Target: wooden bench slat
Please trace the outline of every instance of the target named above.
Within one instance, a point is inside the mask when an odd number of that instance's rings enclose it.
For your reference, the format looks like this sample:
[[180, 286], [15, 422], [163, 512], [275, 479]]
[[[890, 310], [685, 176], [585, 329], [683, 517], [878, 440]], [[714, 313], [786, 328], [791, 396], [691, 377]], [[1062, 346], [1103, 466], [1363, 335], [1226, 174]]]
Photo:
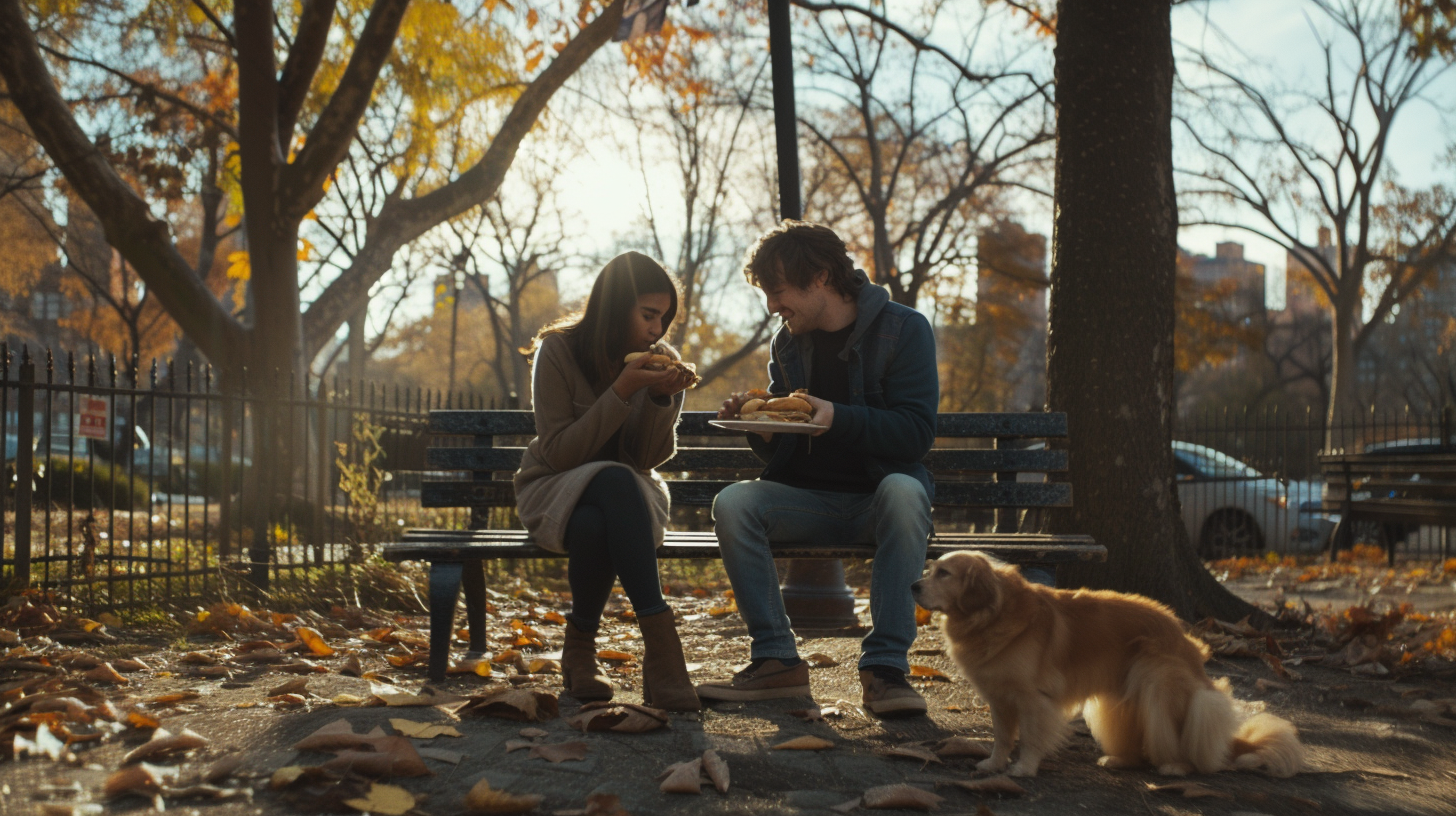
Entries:
[[[1067, 450], [938, 449], [930, 451], [922, 462], [935, 473], [961, 472], [1061, 472], [1067, 469]], [[514, 471], [518, 468], [525, 449], [520, 447], [432, 447], [427, 450], [426, 463], [431, 468], [455, 471]], [[657, 469], [663, 472], [674, 472], [714, 470], [755, 470], [763, 468], [763, 461], [749, 449], [738, 447], [694, 447], [679, 449], [674, 457]]]
[[1451, 524], [1456, 517], [1456, 500], [1435, 498], [1382, 498], [1376, 499], [1353, 500], [1350, 504], [1351, 514], [1362, 519], [1381, 521], [1401, 521], [1439, 525]]
[[[1067, 436], [1067, 422], [1065, 412], [1013, 412], [1009, 413], [942, 413], [937, 418], [937, 436], [950, 437], [1022, 438], [1063, 438]], [[533, 412], [529, 411], [442, 410], [430, 411], [428, 426], [429, 433], [449, 435], [510, 435], [533, 436], [535, 432]], [[729, 436], [742, 437], [742, 432], [722, 430], [707, 423], [717, 416], [712, 412], [684, 412], [678, 430], [679, 435]]]
[[[1088, 536], [1060, 536], [1029, 534], [968, 533], [964, 534], [935, 534], [928, 545], [928, 557], [932, 558], [961, 549], [978, 549], [1012, 562], [1063, 563], [1102, 560], [1106, 557], [1105, 547], [1098, 545]], [[512, 558], [563, 558], [562, 554], [542, 549], [531, 543], [524, 530], [478, 530], [470, 541], [407, 541], [385, 545], [383, 555], [389, 561], [461, 561]], [[875, 548], [871, 545], [829, 545], [806, 542], [773, 544], [775, 556], [783, 558], [872, 558]], [[702, 559], [719, 557], [719, 548], [714, 538], [670, 531], [658, 558]]]
[[[1066, 483], [994, 482], [938, 482], [935, 486], [934, 505], [945, 507], [1063, 507], [1071, 505], [1072, 497], [1071, 485]], [[421, 506], [429, 508], [468, 507], [510, 507], [515, 505], [513, 482], [502, 480], [477, 482], [451, 481], [426, 481], [421, 484]], [[673, 504], [688, 506], [709, 506], [718, 492], [734, 482], [707, 480], [679, 480], [669, 482]]]

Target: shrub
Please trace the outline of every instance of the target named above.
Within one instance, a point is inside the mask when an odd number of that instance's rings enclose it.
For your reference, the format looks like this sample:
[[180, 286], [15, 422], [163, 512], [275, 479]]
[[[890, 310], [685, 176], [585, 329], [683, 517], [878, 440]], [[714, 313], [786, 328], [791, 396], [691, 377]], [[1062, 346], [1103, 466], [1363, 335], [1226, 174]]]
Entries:
[[[103, 461], [89, 462], [84, 459], [70, 459], [62, 457], [52, 457], [38, 463], [33, 480], [34, 487], [33, 500], [35, 507], [47, 502], [79, 509], [139, 510], [148, 508], [150, 504], [148, 487], [143, 479], [129, 477], [125, 471]], [[5, 466], [5, 495], [7, 504], [13, 505], [17, 485], [15, 465], [12, 461]]]

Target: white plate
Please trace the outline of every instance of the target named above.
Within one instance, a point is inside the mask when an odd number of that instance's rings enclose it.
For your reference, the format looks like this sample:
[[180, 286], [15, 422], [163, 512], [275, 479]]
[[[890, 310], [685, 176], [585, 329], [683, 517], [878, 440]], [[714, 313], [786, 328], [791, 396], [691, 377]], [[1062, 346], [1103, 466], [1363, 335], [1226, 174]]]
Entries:
[[708, 424], [730, 430], [756, 432], [810, 434], [823, 429], [823, 426], [806, 423], [767, 421], [723, 420], [710, 420]]

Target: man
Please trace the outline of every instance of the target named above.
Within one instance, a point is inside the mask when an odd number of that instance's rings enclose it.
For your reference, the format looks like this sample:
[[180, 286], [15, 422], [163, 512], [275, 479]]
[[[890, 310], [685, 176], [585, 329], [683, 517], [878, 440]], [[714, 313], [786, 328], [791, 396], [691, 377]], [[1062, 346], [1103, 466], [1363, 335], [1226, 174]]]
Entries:
[[[752, 640], [751, 663], [730, 680], [698, 685], [703, 700], [761, 700], [810, 694], [808, 666], [800, 659], [779, 588], [771, 544], [778, 542], [874, 543], [870, 602], [873, 628], [863, 640], [859, 665], [865, 709], [883, 717], [924, 714], [927, 704], [906, 680], [908, 651], [916, 635], [915, 607], [909, 586], [922, 575], [931, 525], [931, 479], [921, 460], [933, 444], [939, 395], [934, 338], [928, 320], [914, 309], [891, 302], [885, 289], [872, 283], [849, 259], [844, 243], [826, 226], [787, 220], [760, 239], [748, 258], [744, 276], [765, 293], [769, 310], [783, 319], [770, 344], [769, 391], [777, 396], [807, 386], [815, 424], [825, 429], [814, 434], [751, 434], [748, 441], [766, 465], [759, 479], [730, 485], [715, 498], [713, 513], [724, 565]], [[737, 393], [724, 402], [719, 418], [734, 418], [744, 397]]]

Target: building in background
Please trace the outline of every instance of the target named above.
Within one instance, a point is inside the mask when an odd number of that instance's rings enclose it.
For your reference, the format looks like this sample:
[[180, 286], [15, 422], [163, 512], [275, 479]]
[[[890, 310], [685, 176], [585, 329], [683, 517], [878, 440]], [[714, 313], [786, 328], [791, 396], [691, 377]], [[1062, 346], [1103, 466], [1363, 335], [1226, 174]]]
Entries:
[[1047, 298], [1047, 236], [1028, 232], [1016, 222], [1001, 220], [981, 231], [978, 237], [975, 321], [985, 345], [986, 373], [994, 383], [993, 408], [1001, 410], [1041, 410], [1045, 403], [1045, 381], [1048, 323]]
[[1266, 310], [1266, 269], [1264, 265], [1246, 259], [1244, 244], [1226, 241], [1216, 244], [1215, 256], [1195, 255], [1189, 256], [1192, 277], [1195, 283], [1206, 290], [1221, 290], [1222, 308], [1230, 318], [1250, 322], [1263, 318]]

